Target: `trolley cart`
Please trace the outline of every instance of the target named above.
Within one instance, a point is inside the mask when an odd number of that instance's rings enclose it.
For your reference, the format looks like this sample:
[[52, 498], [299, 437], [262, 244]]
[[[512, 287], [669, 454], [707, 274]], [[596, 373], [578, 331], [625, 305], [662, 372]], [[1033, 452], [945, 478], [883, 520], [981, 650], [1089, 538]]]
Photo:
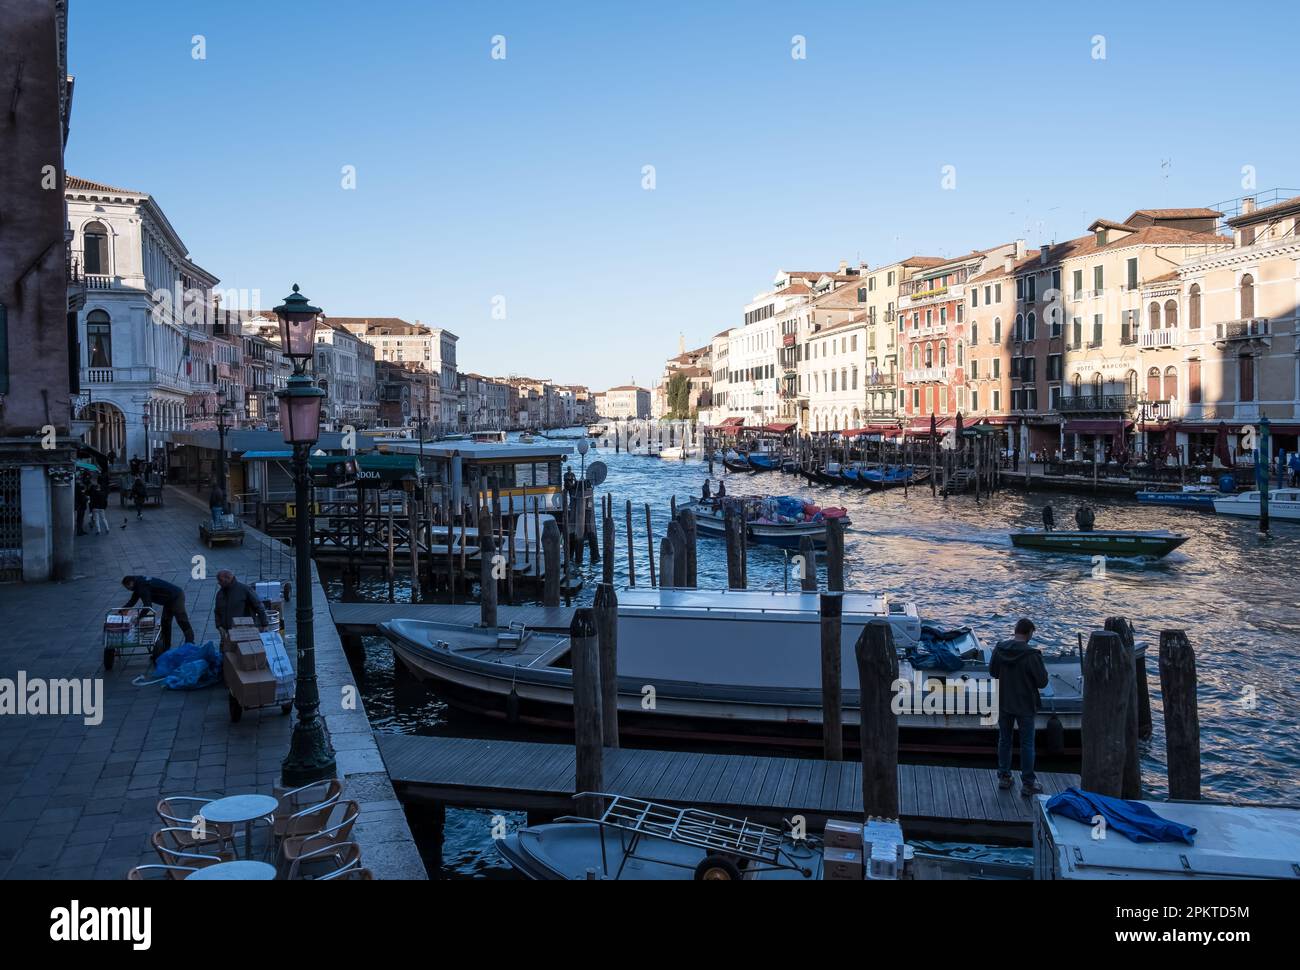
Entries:
[[103, 663], [105, 670], [112, 671], [117, 657], [141, 653], [151, 655], [161, 630], [160, 619], [156, 611], [150, 607], [120, 608], [108, 611], [104, 624]]
[[199, 537], [210, 549], [217, 543], [232, 542], [242, 546], [244, 539], [244, 528], [242, 523], [233, 516], [227, 516], [224, 525], [216, 529], [209, 523], [200, 523], [199, 528]]

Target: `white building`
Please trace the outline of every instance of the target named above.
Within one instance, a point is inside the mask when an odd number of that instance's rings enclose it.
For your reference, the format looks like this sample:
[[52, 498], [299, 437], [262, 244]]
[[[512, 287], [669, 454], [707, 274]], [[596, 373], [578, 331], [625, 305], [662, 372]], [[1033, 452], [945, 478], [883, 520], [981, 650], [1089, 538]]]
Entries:
[[113, 451], [120, 458], [146, 454], [145, 417], [155, 447], [167, 432], [184, 430], [197, 401], [215, 401], [217, 373], [211, 334], [212, 296], [218, 278], [190, 261], [187, 248], [156, 202], [147, 193], [110, 186], [68, 175], [65, 194], [74, 274], [85, 279], [85, 300], [77, 315], [82, 393], [78, 417], [90, 423], [83, 440], [103, 452]]
[[623, 385], [606, 390], [602, 417], [614, 419], [649, 419], [651, 412], [651, 394], [649, 389], [633, 385]]
[[456, 352], [457, 336], [449, 330], [433, 328], [391, 317], [329, 317], [327, 321], [348, 331], [373, 348], [373, 360], [417, 365], [430, 375], [430, 394], [431, 414], [425, 416], [432, 427], [446, 429], [458, 426], [459, 387]]

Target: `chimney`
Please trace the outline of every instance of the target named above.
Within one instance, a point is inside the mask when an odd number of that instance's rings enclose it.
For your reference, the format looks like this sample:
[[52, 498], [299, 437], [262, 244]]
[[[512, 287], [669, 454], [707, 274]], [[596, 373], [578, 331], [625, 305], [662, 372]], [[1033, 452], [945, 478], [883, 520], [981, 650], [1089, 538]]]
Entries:
[[838, 275], [845, 275], [848, 266], [847, 261], [841, 260], [839, 264]]
[[1242, 199], [1241, 206], [1241, 214], [1243, 215], [1251, 213], [1256, 209], [1256, 201], [1254, 197], [1246, 197]]
[[1003, 265], [1003, 269], [1004, 273], [1010, 275], [1013, 271], [1014, 260], [1009, 254], [1004, 258]]
[[1040, 265], [1046, 265], [1049, 260], [1049, 247], [1047, 244], [1043, 244], [1040, 249]]
[[1026, 254], [1026, 241], [1023, 239], [1017, 239], [1014, 244], [1014, 259], [1019, 260], [1024, 258]]

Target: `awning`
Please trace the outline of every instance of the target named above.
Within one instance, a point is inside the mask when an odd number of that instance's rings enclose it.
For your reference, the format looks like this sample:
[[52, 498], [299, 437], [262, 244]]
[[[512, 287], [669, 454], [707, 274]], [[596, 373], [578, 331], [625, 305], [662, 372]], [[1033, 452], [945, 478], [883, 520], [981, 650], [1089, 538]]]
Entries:
[[[1181, 423], [1167, 425], [1166, 429], [1188, 433], [1214, 435], [1218, 433], [1220, 422], [1209, 422], [1199, 423], [1179, 422]], [[1283, 424], [1270, 422], [1270, 433], [1289, 435], [1300, 434], [1300, 424], [1289, 423]], [[1241, 422], [1225, 422], [1228, 434], [1242, 434], [1247, 427], [1253, 427], [1258, 432], [1262, 427], [1261, 423]]]
[[892, 435], [898, 433], [900, 429], [895, 425], [886, 425], [876, 426], [872, 425], [859, 428], [849, 429], [840, 433], [844, 437], [852, 437], [866, 435], [879, 435], [883, 436]]
[[724, 420], [718, 427], [731, 428], [736, 428], [743, 427], [745, 419], [742, 417], [731, 417]]
[[787, 433], [792, 430], [797, 426], [794, 422], [776, 422], [765, 425], [761, 430], [767, 432], [781, 434]]
[[1122, 434], [1126, 427], [1132, 426], [1133, 422], [1129, 421], [1105, 420], [1072, 420], [1066, 422], [1063, 428], [1064, 433], [1113, 435]]
[[102, 470], [100, 466], [83, 460], [76, 460], [76, 467], [83, 470], [99, 474]]
[[[929, 435], [931, 428], [931, 419], [927, 417], [923, 420], [917, 419], [905, 429], [909, 434], [916, 435]], [[952, 418], [935, 418], [935, 427], [936, 431], [940, 431], [952, 424]]]

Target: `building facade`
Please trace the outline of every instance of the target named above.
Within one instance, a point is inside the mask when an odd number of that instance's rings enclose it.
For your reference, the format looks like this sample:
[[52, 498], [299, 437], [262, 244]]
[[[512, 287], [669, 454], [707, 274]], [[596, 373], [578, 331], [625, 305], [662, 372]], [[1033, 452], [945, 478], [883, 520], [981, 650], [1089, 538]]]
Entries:
[[633, 385], [623, 385], [608, 389], [605, 393], [605, 401], [602, 417], [613, 419], [648, 419], [651, 415], [651, 397], [649, 389]]

